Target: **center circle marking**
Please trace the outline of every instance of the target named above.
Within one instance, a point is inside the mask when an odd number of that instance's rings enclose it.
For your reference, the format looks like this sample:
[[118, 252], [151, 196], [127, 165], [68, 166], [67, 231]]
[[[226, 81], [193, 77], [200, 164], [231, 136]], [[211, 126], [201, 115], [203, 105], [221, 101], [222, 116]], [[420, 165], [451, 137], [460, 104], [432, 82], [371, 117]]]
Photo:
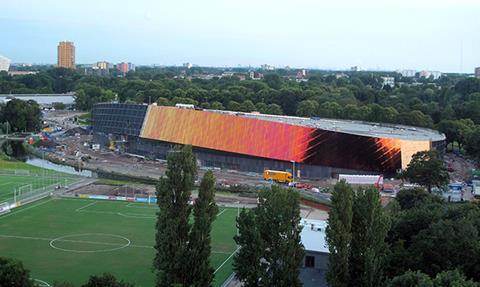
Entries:
[[[83, 234], [75, 234], [67, 235], [53, 239], [49, 243], [50, 247], [61, 251], [79, 253], [88, 253], [109, 252], [119, 250], [130, 246], [131, 242], [129, 239], [123, 236], [113, 234], [95, 233], [85, 233]], [[116, 246], [111, 248], [90, 250], [81, 250], [62, 248], [55, 245], [56, 242], [63, 242], [80, 243], [94, 244], [103, 245], [111, 245]], [[125, 244], [121, 245], [122, 244], [108, 243], [95, 241], [81, 240], [74, 240], [69, 238], [81, 237], [82, 236], [101, 236], [108, 237], [119, 238], [125, 241]]]

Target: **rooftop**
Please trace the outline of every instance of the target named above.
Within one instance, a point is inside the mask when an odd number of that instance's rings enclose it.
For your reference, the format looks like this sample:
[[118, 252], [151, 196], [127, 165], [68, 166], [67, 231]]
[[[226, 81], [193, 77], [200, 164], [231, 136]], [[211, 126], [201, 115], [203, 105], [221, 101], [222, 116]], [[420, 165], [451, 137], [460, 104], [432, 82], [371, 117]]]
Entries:
[[277, 122], [326, 130], [356, 135], [383, 138], [391, 138], [405, 140], [425, 140], [438, 141], [445, 140], [445, 135], [437, 131], [431, 129], [392, 124], [345, 120], [322, 118], [315, 117], [309, 118], [286, 116], [271, 115], [256, 113], [248, 113], [219, 110], [204, 110], [207, 111], [214, 112], [264, 120]]
[[301, 240], [304, 247], [306, 251], [312, 251], [326, 253], [330, 253], [326, 242], [326, 237], [325, 230], [327, 226], [327, 222], [323, 220], [317, 220], [302, 218], [300, 223], [303, 227], [301, 234]]

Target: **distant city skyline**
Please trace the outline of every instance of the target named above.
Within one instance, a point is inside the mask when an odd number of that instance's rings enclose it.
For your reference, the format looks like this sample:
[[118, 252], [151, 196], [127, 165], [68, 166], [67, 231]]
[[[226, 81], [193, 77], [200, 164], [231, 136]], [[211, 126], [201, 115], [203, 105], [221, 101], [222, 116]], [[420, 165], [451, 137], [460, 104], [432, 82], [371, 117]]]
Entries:
[[356, 65], [366, 70], [388, 70], [407, 69], [470, 73], [480, 65], [480, 38], [476, 36], [480, 30], [480, 2], [473, 0], [394, 0], [390, 1], [372, 0], [363, 1], [345, 0], [336, 1], [288, 0], [241, 1], [201, 0], [159, 1], [141, 0], [130, 3], [120, 3], [112, 0], [75, 2], [55, 0], [36, 1], [32, 0], [18, 0], [3, 3], [0, 18], [0, 32], [4, 40], [0, 42], [0, 54], [17, 63], [57, 64], [57, 43], [65, 40], [75, 42], [77, 64], [94, 63], [105, 60], [113, 63], [130, 62], [140, 65], [179, 65], [188, 62], [202, 66], [259, 66], [265, 63], [279, 68], [284, 66], [339, 70], [347, 70]]

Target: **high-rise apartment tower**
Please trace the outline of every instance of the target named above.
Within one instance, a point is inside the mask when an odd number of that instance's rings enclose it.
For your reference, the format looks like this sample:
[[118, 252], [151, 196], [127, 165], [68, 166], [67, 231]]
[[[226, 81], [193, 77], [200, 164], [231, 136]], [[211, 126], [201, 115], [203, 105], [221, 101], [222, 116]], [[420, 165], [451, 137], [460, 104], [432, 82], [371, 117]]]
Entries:
[[75, 47], [73, 42], [63, 41], [58, 44], [57, 59], [57, 66], [60, 67], [72, 69], [75, 69]]

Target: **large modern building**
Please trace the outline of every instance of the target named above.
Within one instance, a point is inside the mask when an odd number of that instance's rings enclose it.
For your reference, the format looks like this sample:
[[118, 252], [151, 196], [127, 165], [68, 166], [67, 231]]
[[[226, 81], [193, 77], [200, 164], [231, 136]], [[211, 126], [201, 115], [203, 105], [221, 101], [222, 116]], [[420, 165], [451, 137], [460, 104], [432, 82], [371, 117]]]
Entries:
[[319, 178], [334, 177], [340, 173], [372, 173], [395, 174], [398, 170], [406, 167], [414, 153], [425, 150], [436, 149], [443, 151], [445, 147], [445, 136], [433, 130], [397, 125], [319, 118], [306, 118], [213, 110], [197, 110], [187, 106], [179, 107], [169, 107], [153, 105], [141, 105], [104, 103], [95, 105], [93, 109], [93, 128], [95, 141], [108, 146], [113, 141], [119, 150], [152, 158], [165, 158], [174, 145], [192, 145], [200, 165], [210, 167], [260, 173], [265, 169], [286, 170], [294, 170], [297, 177]]
[[75, 47], [73, 42], [63, 41], [58, 44], [57, 51], [57, 67], [59, 67], [71, 69], [75, 69]]
[[10, 59], [7, 58], [0, 55], [0, 71], [6, 71], [8, 72], [10, 65]]
[[475, 68], [475, 77], [480, 78], [480, 67], [476, 67], [478, 68]]

